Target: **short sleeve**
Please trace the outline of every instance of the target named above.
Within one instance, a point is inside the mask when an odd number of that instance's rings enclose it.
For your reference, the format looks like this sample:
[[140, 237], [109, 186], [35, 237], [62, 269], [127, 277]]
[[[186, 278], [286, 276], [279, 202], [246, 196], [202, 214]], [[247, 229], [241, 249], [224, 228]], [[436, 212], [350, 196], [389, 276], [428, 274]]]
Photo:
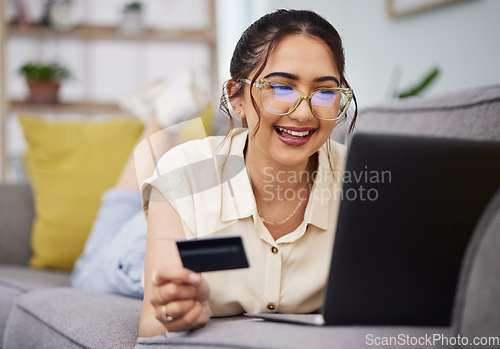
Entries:
[[163, 202], [169, 202], [192, 232], [195, 230], [194, 219], [194, 195], [200, 186], [200, 181], [203, 181], [205, 177], [199, 175], [205, 172], [203, 166], [211, 162], [212, 155], [210, 149], [207, 145], [207, 139], [187, 142], [171, 149], [160, 158], [154, 169], [153, 174], [142, 183], [141, 188], [144, 210], [147, 215], [150, 202], [158, 201]]
[[[243, 149], [247, 134], [236, 130], [228, 138], [226, 143], [224, 137], [211, 137], [184, 143], [170, 150], [161, 157], [155, 167], [153, 174], [143, 182], [141, 186], [146, 215], [149, 203], [156, 200], [169, 202], [195, 236], [211, 234], [224, 225], [223, 211], [223, 201], [232, 203], [234, 194], [232, 184], [241, 185], [239, 179], [247, 178], [243, 153]], [[238, 149], [237, 154], [231, 153]], [[236, 133], [240, 137], [233, 137]]]

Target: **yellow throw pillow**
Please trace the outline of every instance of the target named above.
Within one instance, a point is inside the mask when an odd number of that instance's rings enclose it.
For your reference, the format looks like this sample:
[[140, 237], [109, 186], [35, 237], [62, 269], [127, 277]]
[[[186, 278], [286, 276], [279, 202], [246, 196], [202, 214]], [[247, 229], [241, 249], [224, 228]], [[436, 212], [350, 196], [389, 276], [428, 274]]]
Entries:
[[143, 128], [142, 122], [132, 118], [110, 118], [97, 121], [49, 121], [37, 116], [19, 115], [28, 147], [26, 158], [27, 173], [33, 187], [36, 216], [33, 227], [31, 240], [33, 255], [30, 261], [32, 267], [70, 270], [83, 249], [87, 237], [99, 208], [102, 193], [114, 185]]

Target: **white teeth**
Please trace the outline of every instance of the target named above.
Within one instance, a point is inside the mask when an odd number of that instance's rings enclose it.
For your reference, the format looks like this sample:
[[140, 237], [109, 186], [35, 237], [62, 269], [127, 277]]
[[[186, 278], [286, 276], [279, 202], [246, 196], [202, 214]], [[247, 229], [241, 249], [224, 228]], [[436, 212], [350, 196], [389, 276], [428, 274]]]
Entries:
[[286, 129], [279, 127], [277, 127], [280, 132], [283, 132], [289, 134], [293, 136], [300, 137], [305, 137], [309, 135], [311, 131], [299, 132]]

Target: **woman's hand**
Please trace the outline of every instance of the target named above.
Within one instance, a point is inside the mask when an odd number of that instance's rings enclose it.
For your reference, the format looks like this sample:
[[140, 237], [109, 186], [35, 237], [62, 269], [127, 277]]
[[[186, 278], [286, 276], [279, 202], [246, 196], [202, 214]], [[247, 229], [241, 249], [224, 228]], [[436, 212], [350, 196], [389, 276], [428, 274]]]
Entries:
[[151, 337], [170, 332], [189, 330], [203, 326], [209, 321], [211, 313], [208, 303], [209, 293], [208, 283], [201, 275], [184, 268], [177, 247], [176, 241], [184, 239], [188, 236], [192, 236], [174, 208], [167, 201], [158, 200], [162, 194], [155, 189], [151, 189], [153, 201], [147, 201], [148, 213], [148, 228], [146, 245], [144, 298], [139, 329], [139, 337]]
[[164, 326], [167, 332], [177, 332], [189, 330], [204, 326], [209, 321], [211, 313], [208, 303], [209, 291], [209, 286], [205, 279], [199, 274], [184, 268], [174, 267], [165, 267], [152, 274], [152, 280], [153, 284], [150, 301], [155, 310], [155, 316]]

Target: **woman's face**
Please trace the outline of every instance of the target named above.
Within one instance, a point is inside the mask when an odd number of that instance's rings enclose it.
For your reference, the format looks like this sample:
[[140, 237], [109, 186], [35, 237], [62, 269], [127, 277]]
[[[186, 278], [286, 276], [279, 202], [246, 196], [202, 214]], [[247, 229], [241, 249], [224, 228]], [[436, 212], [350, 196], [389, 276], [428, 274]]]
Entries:
[[[309, 158], [326, 142], [335, 126], [335, 121], [320, 120], [311, 113], [307, 99], [302, 100], [299, 106], [291, 114], [283, 116], [276, 116], [265, 111], [260, 104], [258, 88], [247, 85], [244, 96], [232, 100], [233, 107], [239, 116], [247, 119], [250, 135], [253, 135], [256, 128], [259, 123], [259, 118], [253, 106], [250, 95], [252, 93], [261, 113], [260, 124], [254, 137], [249, 137], [247, 152], [247, 161], [251, 158], [258, 159], [269, 166], [287, 166], [306, 165]], [[324, 88], [339, 87], [340, 74], [334, 63], [332, 54], [327, 45], [319, 39], [299, 34], [286, 36], [272, 52], [265, 68], [261, 74], [256, 77], [257, 82], [261, 79], [287, 83], [308, 95], [315, 89]], [[253, 75], [247, 78], [253, 79]]]

